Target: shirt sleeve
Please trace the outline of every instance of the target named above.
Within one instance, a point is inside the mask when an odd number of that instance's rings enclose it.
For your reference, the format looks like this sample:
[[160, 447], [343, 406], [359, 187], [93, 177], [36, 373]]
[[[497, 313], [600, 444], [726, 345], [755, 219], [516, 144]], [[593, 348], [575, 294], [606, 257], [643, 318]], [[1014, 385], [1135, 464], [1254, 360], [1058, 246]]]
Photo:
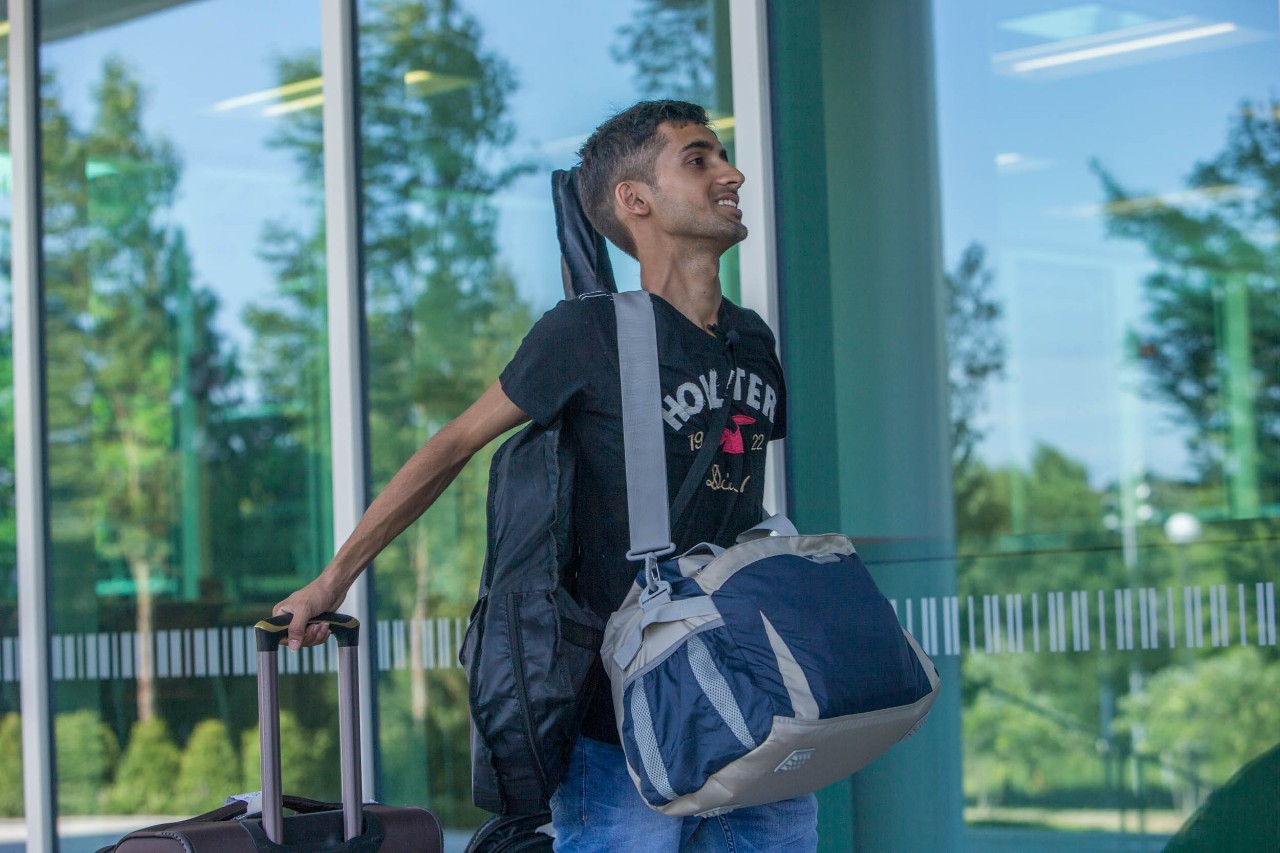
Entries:
[[771, 328], [757, 313], [749, 309], [743, 309], [755, 331], [763, 341], [769, 361], [778, 379], [778, 401], [769, 441], [785, 438], [787, 434], [787, 390], [784, 372], [777, 354], [776, 339]]
[[508, 398], [534, 421], [543, 426], [549, 425], [571, 402], [586, 383], [585, 371], [587, 366], [582, 357], [582, 348], [590, 337], [586, 315], [579, 302], [567, 300], [559, 303], [535, 323], [500, 376], [500, 383]]
[[788, 431], [787, 389], [785, 375], [775, 352], [770, 354], [774, 362], [779, 380], [778, 399], [776, 410], [776, 416], [771, 433], [770, 441], [785, 438]]

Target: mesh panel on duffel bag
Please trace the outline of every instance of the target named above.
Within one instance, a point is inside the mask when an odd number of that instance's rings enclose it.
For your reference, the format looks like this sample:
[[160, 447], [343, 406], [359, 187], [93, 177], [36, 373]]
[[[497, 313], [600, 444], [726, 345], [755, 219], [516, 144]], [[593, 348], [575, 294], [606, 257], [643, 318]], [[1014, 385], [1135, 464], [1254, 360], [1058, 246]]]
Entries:
[[769, 735], [776, 706], [753, 684], [748, 663], [734, 646], [728, 631], [722, 625], [694, 633], [665, 657], [638, 674], [624, 688], [622, 724], [624, 732], [623, 743], [629, 764], [641, 777], [642, 795], [654, 806], [660, 805], [700, 788], [708, 777], [753, 749]]

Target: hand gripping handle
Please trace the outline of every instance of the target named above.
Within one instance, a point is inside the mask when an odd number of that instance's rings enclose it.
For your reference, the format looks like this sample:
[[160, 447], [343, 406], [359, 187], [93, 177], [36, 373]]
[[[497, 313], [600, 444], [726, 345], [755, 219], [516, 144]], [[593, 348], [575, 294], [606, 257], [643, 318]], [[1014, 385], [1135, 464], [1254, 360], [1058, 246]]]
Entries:
[[[258, 653], [258, 692], [261, 741], [262, 801], [262, 827], [268, 839], [279, 845], [283, 840], [283, 824], [278, 690], [279, 646], [286, 638], [292, 615], [285, 613], [259, 621], [254, 627]], [[337, 642], [338, 650], [340, 744], [344, 821], [344, 836], [348, 840], [361, 834], [363, 825], [359, 738], [357, 647], [359, 636], [359, 621], [342, 613], [326, 612], [313, 617], [308, 624], [327, 623]]]
[[[316, 624], [327, 623], [340, 648], [357, 646], [359, 638], [359, 621], [353, 617], [334, 612], [323, 612], [311, 618], [307, 624]], [[287, 638], [287, 632], [292, 620], [292, 614], [283, 613], [260, 621], [254, 625], [258, 651], [275, 651]]]

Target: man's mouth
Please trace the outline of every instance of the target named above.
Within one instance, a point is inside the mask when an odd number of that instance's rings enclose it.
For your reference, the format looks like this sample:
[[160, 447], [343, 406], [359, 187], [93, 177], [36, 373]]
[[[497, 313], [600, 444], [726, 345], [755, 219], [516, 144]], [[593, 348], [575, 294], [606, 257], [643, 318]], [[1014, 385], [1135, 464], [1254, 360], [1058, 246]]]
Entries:
[[716, 205], [727, 207], [735, 211], [739, 211], [737, 199], [726, 197], [718, 200]]

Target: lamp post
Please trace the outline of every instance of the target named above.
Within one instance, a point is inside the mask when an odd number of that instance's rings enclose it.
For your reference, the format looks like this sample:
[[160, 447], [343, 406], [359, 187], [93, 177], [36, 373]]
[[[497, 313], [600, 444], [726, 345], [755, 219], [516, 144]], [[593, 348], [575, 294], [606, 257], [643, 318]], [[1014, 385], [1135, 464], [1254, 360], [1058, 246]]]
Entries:
[[[1200, 520], [1193, 514], [1184, 511], [1171, 514], [1164, 523], [1164, 534], [1173, 547], [1178, 587], [1182, 590], [1183, 596], [1187, 595], [1187, 585], [1188, 581], [1185, 548], [1201, 538], [1203, 530]], [[1200, 797], [1198, 780], [1197, 751], [1192, 744], [1185, 744], [1185, 757], [1191, 776], [1191, 796], [1189, 801], [1183, 797], [1184, 810], [1190, 811], [1198, 806]], [[1190, 644], [1185, 641], [1178, 659], [1189, 671], [1192, 664]], [[1188, 625], [1187, 636], [1191, 634]], [[1168, 618], [1173, 619], [1172, 612]]]

